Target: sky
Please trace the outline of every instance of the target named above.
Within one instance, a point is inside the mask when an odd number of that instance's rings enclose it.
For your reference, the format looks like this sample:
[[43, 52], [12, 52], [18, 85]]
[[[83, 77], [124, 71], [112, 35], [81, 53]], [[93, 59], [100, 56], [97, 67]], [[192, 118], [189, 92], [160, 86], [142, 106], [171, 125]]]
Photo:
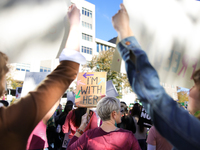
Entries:
[[96, 38], [101, 39], [107, 41], [117, 36], [117, 32], [114, 29], [112, 25], [112, 16], [116, 14], [117, 13], [119, 9], [119, 5], [124, 1], [122, 0], [106, 0], [108, 1], [102, 0], [85, 0], [95, 5], [96, 25]]

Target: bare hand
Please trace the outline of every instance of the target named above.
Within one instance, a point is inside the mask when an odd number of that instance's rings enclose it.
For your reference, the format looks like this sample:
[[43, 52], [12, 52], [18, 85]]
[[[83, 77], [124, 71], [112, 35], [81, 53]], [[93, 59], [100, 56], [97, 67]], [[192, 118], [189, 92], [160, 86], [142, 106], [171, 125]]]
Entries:
[[123, 4], [120, 4], [120, 9], [112, 18], [112, 22], [113, 26], [118, 33], [119, 39], [120, 40], [121, 40], [127, 37], [132, 36], [133, 36], [133, 34], [130, 28], [129, 23], [129, 17], [125, 7]]
[[69, 7], [67, 15], [70, 23], [71, 27], [74, 26], [79, 26], [80, 22], [80, 17], [81, 13], [80, 15], [80, 10], [77, 8], [75, 4], [73, 4]]

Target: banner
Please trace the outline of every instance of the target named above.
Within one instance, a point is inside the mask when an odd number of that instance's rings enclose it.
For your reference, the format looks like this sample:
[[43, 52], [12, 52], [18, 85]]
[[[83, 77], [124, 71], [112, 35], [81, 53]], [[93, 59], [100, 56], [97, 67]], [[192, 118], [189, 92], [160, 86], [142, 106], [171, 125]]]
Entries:
[[193, 86], [193, 82], [191, 78], [193, 73], [200, 68], [200, 41], [199, 43], [200, 35], [200, 20], [199, 16], [200, 8], [200, 3], [196, 1], [192, 1], [156, 0], [124, 0], [124, 4], [128, 12], [130, 21], [130, 25], [135, 37], [136, 37], [142, 48], [147, 54], [150, 62], [153, 66], [158, 72], [161, 82], [169, 83], [170, 84], [187, 88], [191, 88]]
[[114, 85], [113, 84], [112, 80], [110, 80], [106, 82], [106, 96], [115, 97], [119, 96], [119, 95]]
[[73, 101], [71, 102], [75, 103], [75, 93], [73, 92], [67, 92], [67, 101]]
[[106, 96], [106, 83], [107, 73], [105, 72], [83, 72], [78, 74], [77, 85], [75, 97], [75, 105], [78, 107], [95, 107], [100, 99]]
[[34, 90], [41, 81], [43, 81], [50, 72], [26, 72], [26, 73], [22, 89], [21, 96], [22, 97], [26, 96], [28, 93], [29, 92]]
[[147, 114], [145, 109], [142, 107], [142, 109], [138, 122], [138, 124], [143, 123], [144, 126], [148, 128], [150, 128], [152, 125], [151, 117]]
[[0, 28], [0, 51], [4, 52], [9, 58], [9, 63], [18, 63], [16, 62], [28, 63], [34, 60], [46, 60], [55, 59], [60, 53], [64, 47], [68, 35], [69, 29], [69, 23], [66, 17], [67, 11], [70, 4], [70, 0], [14, 0], [3, 0], [0, 4], [0, 21], [1, 19]]

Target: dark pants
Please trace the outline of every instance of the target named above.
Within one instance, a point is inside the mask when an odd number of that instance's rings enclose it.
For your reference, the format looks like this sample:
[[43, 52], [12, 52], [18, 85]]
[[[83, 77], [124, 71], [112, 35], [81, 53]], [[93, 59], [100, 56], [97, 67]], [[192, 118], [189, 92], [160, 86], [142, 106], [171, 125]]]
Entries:
[[142, 150], [147, 150], [147, 146], [146, 139], [139, 139], [138, 142]]

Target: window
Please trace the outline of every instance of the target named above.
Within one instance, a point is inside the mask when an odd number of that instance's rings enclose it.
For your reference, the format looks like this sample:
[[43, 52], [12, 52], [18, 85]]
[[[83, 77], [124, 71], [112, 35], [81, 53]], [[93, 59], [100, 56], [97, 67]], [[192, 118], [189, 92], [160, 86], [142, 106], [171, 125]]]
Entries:
[[92, 36], [89, 36], [89, 41], [93, 42], [92, 41]]
[[103, 45], [101, 45], [101, 51], [103, 51]]
[[82, 47], [82, 53], [83, 53], [91, 54], [92, 56], [92, 48], [87, 47], [83, 46]]
[[82, 34], [82, 39], [86, 40], [86, 34]]
[[40, 70], [40, 72], [51, 72], [51, 69], [46, 67], [42, 67], [41, 65]]
[[107, 50], [107, 46], [105, 44], [104, 48], [105, 52]]
[[82, 8], [82, 13], [84, 16], [84, 8]]
[[89, 17], [92, 18], [92, 11], [90, 11]]
[[82, 26], [84, 27], [92, 30], [92, 24], [82, 21]]
[[92, 11], [82, 7], [82, 15], [84, 15], [88, 17], [92, 18]]
[[23, 71], [30, 72], [30, 64], [21, 63], [17, 63], [16, 68], [17, 71]]
[[84, 53], [86, 53], [86, 47], [84, 47]]
[[87, 54], [91, 53], [89, 52], [90, 50], [87, 46]]
[[97, 52], [99, 52], [99, 44], [97, 42]]
[[92, 36], [82, 33], [82, 39], [89, 41], [93, 42], [92, 41]]
[[82, 54], [84, 51], [84, 47], [82, 45], [82, 52], [81, 50]]

